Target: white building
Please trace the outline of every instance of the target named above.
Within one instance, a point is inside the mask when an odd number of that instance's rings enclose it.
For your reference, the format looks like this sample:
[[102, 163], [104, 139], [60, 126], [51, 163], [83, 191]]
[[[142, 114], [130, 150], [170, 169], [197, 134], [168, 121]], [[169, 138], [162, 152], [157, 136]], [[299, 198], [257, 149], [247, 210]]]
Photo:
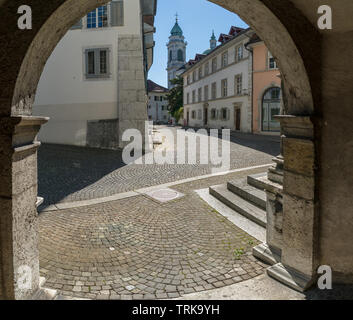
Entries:
[[120, 137], [123, 131], [132, 126], [144, 133], [144, 122], [147, 118], [146, 105], [147, 101], [146, 84], [147, 72], [152, 63], [153, 51], [154, 16], [156, 12], [156, 0], [115, 0], [92, 11], [69, 30], [59, 43], [47, 62], [39, 83], [34, 108], [34, 115], [50, 117], [50, 121], [40, 131], [39, 140], [50, 143], [109, 148], [123, 147]]
[[181, 67], [185, 65], [186, 61], [186, 49], [187, 43], [184, 38], [182, 30], [178, 23], [178, 19], [177, 18], [175, 24], [171, 30], [171, 34], [169, 38], [169, 42], [167, 43], [168, 53], [168, 62], [167, 66], [168, 80], [168, 90], [174, 87], [170, 81], [174, 79], [179, 75], [178, 71]]
[[148, 100], [149, 98], [148, 107], [148, 118], [155, 123], [161, 123], [168, 124], [172, 119], [172, 118], [169, 112], [168, 105], [167, 95], [169, 91], [168, 89], [163, 87], [148, 79], [147, 85], [148, 91]]
[[252, 55], [245, 49], [244, 45], [249, 41], [249, 37], [253, 34], [253, 30], [232, 27], [229, 34], [221, 34], [219, 38], [221, 45], [215, 47], [215, 38], [213, 34], [210, 41], [211, 48], [202, 55], [197, 55], [194, 60], [189, 61], [182, 75], [184, 78], [184, 117], [185, 125], [193, 127], [223, 128], [227, 128], [244, 132], [251, 132], [251, 112], [252, 104], [251, 100], [252, 82]]

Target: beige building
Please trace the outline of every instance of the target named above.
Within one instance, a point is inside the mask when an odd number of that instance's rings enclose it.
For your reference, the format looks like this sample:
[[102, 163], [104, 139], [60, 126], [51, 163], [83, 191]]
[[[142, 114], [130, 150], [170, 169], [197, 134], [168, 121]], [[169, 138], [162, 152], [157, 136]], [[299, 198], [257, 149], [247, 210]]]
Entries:
[[226, 128], [243, 132], [251, 132], [251, 62], [252, 56], [244, 47], [253, 33], [251, 29], [244, 29], [232, 26], [228, 34], [221, 34], [218, 41], [222, 44], [217, 47], [215, 45], [216, 40], [213, 34], [210, 41], [210, 49], [203, 54], [196, 55], [195, 59], [188, 62], [186, 66], [186, 70], [182, 75], [184, 78], [184, 119], [185, 125], [193, 127]]

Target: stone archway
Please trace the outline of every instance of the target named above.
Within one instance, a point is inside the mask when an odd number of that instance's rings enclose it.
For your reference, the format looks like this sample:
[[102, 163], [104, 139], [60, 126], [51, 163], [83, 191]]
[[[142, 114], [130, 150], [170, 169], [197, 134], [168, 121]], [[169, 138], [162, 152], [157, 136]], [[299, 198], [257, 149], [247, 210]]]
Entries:
[[[31, 6], [33, 15], [33, 29], [21, 31], [17, 27], [17, 9], [23, 2], [16, 0], [1, 0], [0, 5], [1, 36], [0, 43], [1, 52], [0, 59], [0, 139], [1, 143], [0, 156], [1, 167], [0, 174], [2, 178], [0, 196], [1, 225], [0, 234], [1, 239], [0, 252], [1, 265], [0, 274], [0, 297], [10, 299], [20, 299], [29, 297], [38, 289], [39, 283], [38, 255], [36, 233], [37, 157], [37, 149], [39, 145], [35, 140], [35, 136], [46, 119], [31, 117], [31, 110], [37, 85], [45, 63], [56, 45], [70, 27], [81, 17], [109, 0], [54, 0], [49, 2], [42, 0], [28, 0], [27, 5]], [[314, 81], [319, 77], [320, 63], [320, 48], [313, 50], [309, 43], [313, 41], [321, 42], [316, 30], [299, 10], [288, 0], [277, 1], [269, 0], [211, 0], [215, 3], [236, 13], [250, 25], [266, 43], [269, 49], [279, 62], [285, 86], [287, 101], [287, 112], [298, 117], [286, 118], [283, 124], [286, 128], [296, 129], [285, 132], [294, 139], [288, 140], [289, 164], [292, 165], [292, 153], [298, 142], [300, 147], [304, 142], [295, 140], [296, 136], [306, 133], [304, 145], [311, 145], [307, 148], [309, 160], [314, 161], [313, 126], [308, 116], [314, 112], [314, 105], [319, 103], [320, 92]], [[309, 239], [296, 239], [296, 235], [288, 233], [288, 241], [295, 237], [297, 245], [290, 253], [288, 260], [283, 260], [291, 267], [296, 268], [295, 258], [300, 260], [299, 271], [311, 277], [315, 268], [313, 253], [316, 234], [310, 232], [312, 246], [303, 254], [302, 247]], [[19, 280], [18, 267], [27, 266], [32, 270], [31, 290], [20, 290], [16, 284]], [[308, 186], [309, 191], [314, 195], [315, 187], [313, 166], [304, 160], [291, 167], [292, 171], [308, 168], [307, 176], [313, 179]], [[293, 193], [298, 192], [298, 183], [296, 174], [283, 187], [289, 192], [288, 201], [291, 205]], [[316, 222], [313, 197], [310, 201], [311, 222]], [[297, 209], [306, 214], [308, 210], [297, 205]], [[289, 229], [296, 221], [288, 220]]]

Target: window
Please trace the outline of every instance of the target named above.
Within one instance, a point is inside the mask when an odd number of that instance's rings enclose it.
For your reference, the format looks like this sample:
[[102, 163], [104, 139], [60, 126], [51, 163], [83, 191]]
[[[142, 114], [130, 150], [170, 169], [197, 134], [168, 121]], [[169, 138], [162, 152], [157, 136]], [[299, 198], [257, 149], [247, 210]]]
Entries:
[[191, 103], [190, 102], [190, 95], [191, 94], [187, 93], [187, 104]]
[[202, 100], [202, 88], [199, 88], [198, 91], [198, 102], [201, 102]]
[[207, 84], [204, 88], [204, 101], [208, 101], [209, 97], [209, 88]]
[[235, 95], [241, 95], [242, 93], [242, 75], [240, 74], [241, 75], [236, 75], [235, 78]]
[[211, 109], [211, 119], [215, 120], [217, 117], [217, 113], [216, 109]]
[[178, 59], [178, 61], [183, 62], [184, 60], [184, 55], [182, 50], [180, 48], [177, 53]]
[[215, 59], [212, 59], [212, 72], [216, 72], [217, 70], [217, 58], [213, 58]]
[[276, 69], [278, 68], [275, 59], [269, 51], [268, 54], [268, 63], [269, 69]]
[[202, 70], [201, 66], [198, 70], [198, 78], [201, 79], [202, 77]]
[[170, 50], [169, 55], [169, 61], [171, 62], [173, 59], [173, 54], [172, 50]]
[[201, 120], [202, 120], [202, 110], [198, 110], [198, 119]]
[[196, 71], [194, 71], [192, 75], [193, 79], [193, 82], [197, 81], [196, 80]]
[[281, 102], [281, 89], [278, 87], [272, 87], [266, 91], [263, 97], [262, 106], [262, 131], [280, 131], [280, 123], [275, 120], [274, 116], [280, 114]]
[[228, 93], [227, 86], [227, 79], [223, 79], [221, 82], [222, 97], [227, 97]]
[[243, 46], [241, 45], [237, 47], [236, 48], [236, 54], [235, 61], [239, 61], [243, 59]]
[[228, 120], [228, 109], [226, 108], [222, 108], [221, 111], [221, 119], [224, 120]]
[[87, 28], [91, 29], [92, 28], [99, 28], [108, 27], [108, 9], [107, 4], [103, 6], [99, 7], [96, 9], [87, 14]]
[[191, 83], [191, 79], [189, 74], [187, 77], [187, 84], [189, 85]]
[[209, 63], [207, 62], [204, 67], [204, 74], [205, 76], [209, 74]]
[[196, 117], [196, 111], [192, 111], [191, 115], [192, 119], [195, 119]]
[[212, 83], [211, 91], [211, 95], [212, 99], [216, 99], [216, 92], [217, 88], [216, 83], [215, 81], [214, 83]]
[[192, 92], [192, 103], [195, 103], [196, 101], [196, 92], [194, 89]]
[[228, 64], [228, 52], [226, 52], [222, 54], [222, 67], [226, 67]]
[[109, 49], [105, 48], [100, 48], [102, 49], [89, 49], [85, 50], [86, 74], [86, 78], [106, 78], [110, 77], [109, 62]]

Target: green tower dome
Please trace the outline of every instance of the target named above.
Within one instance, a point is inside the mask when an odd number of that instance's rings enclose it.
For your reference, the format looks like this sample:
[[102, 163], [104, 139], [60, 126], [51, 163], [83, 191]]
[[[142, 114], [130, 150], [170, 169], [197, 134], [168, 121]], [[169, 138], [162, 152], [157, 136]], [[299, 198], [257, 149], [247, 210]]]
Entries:
[[179, 25], [177, 19], [175, 23], [175, 24], [171, 31], [171, 35], [174, 36], [182, 36], [183, 34], [183, 32]]

